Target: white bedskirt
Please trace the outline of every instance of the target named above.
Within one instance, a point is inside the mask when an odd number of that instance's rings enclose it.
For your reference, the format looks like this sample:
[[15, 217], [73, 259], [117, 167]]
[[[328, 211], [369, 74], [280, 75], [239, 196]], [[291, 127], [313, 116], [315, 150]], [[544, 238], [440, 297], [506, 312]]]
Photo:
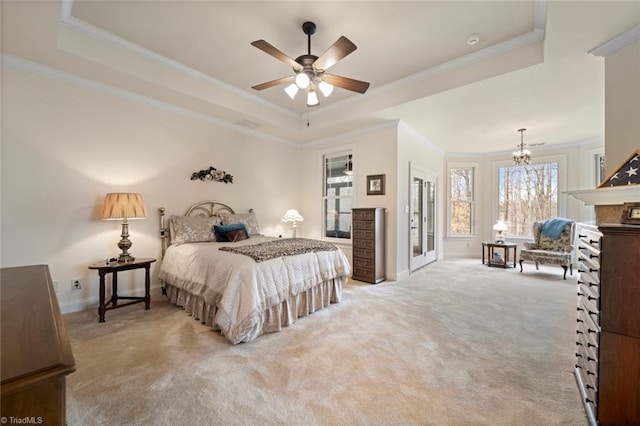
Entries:
[[297, 319], [308, 315], [333, 303], [338, 303], [341, 299], [343, 287], [346, 283], [348, 278], [343, 276], [325, 281], [319, 283], [305, 291], [287, 298], [282, 302], [250, 317], [245, 318], [241, 324], [232, 324], [229, 314], [204, 301], [202, 297], [193, 294], [165, 282], [163, 284], [171, 303], [184, 308], [186, 312], [202, 323], [216, 330], [220, 330], [223, 335], [234, 344], [242, 342], [248, 342], [263, 334], [277, 332], [294, 323]]

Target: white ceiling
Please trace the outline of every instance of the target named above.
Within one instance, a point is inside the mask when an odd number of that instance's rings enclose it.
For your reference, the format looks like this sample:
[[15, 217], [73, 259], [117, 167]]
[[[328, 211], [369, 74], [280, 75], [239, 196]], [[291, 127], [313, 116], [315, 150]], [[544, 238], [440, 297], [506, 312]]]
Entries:
[[[518, 128], [526, 127], [525, 143], [550, 145], [603, 139], [604, 131], [604, 59], [587, 53], [591, 49], [640, 23], [640, 1], [567, 2], [563, 1], [415, 1], [409, 2], [227, 1], [146, 1], [2, 1], [2, 52], [16, 63], [28, 61], [101, 85], [123, 90], [231, 125], [257, 126], [253, 131], [294, 143], [306, 143], [390, 120], [399, 120], [447, 153], [482, 153], [513, 150], [519, 142]], [[311, 39], [311, 52], [318, 56], [343, 34], [359, 47], [329, 70], [333, 73], [372, 83], [365, 95], [337, 88], [329, 98], [320, 97], [321, 106], [307, 109], [302, 95], [291, 101], [280, 86], [257, 92], [251, 86], [292, 74], [291, 68], [249, 44], [262, 38], [292, 58], [307, 53], [307, 38], [300, 27], [305, 20], [317, 23], [317, 30]], [[480, 35], [480, 42], [471, 47], [465, 42], [472, 33]]]

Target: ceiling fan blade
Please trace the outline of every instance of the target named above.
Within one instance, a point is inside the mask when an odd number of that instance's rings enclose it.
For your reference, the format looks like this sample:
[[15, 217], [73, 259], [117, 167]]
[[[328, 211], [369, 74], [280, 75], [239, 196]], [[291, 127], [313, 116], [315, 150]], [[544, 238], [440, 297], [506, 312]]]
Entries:
[[295, 80], [295, 76], [291, 76], [285, 77], [267, 82], [258, 85], [252, 86], [252, 89], [258, 90], [262, 90], [279, 85], [289, 83], [293, 83]]
[[322, 74], [322, 80], [335, 86], [345, 89], [363, 94], [366, 92], [370, 84], [369, 82], [362, 81], [340, 76], [324, 73], [326, 74]]
[[253, 42], [250, 44], [290, 66], [296, 70], [302, 69], [302, 66], [294, 60], [272, 45], [264, 40], [261, 39]]
[[344, 36], [341, 36], [338, 40], [323, 53], [313, 64], [314, 68], [318, 70], [326, 70], [337, 63], [337, 62], [357, 49], [357, 46]]

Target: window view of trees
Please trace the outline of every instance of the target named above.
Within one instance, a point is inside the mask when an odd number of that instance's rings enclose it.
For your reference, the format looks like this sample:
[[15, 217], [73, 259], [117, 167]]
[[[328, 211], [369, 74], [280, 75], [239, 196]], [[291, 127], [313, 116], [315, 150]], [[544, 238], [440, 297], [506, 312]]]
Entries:
[[323, 194], [324, 214], [324, 237], [351, 239], [351, 215], [353, 188], [353, 178], [352, 174], [353, 166], [353, 156], [348, 153], [329, 156], [325, 156], [324, 161], [324, 182], [325, 182]]
[[558, 215], [558, 162], [524, 166], [499, 167], [499, 219], [505, 222], [508, 227], [507, 235], [514, 236], [532, 236], [532, 223], [541, 220], [545, 220]]
[[471, 167], [463, 168], [450, 168], [450, 212], [451, 216], [449, 221], [450, 225], [450, 234], [455, 235], [469, 235], [473, 234], [473, 205], [474, 201], [473, 190], [473, 175], [474, 169]]

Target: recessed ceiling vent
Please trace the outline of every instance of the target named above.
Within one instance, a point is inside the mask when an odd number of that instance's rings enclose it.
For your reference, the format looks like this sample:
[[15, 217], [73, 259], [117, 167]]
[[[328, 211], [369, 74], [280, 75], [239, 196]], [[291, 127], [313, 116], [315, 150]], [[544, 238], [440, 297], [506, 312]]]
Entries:
[[250, 120], [249, 119], [245, 119], [235, 123], [236, 125], [250, 129], [255, 129], [261, 126], [261, 124]]

